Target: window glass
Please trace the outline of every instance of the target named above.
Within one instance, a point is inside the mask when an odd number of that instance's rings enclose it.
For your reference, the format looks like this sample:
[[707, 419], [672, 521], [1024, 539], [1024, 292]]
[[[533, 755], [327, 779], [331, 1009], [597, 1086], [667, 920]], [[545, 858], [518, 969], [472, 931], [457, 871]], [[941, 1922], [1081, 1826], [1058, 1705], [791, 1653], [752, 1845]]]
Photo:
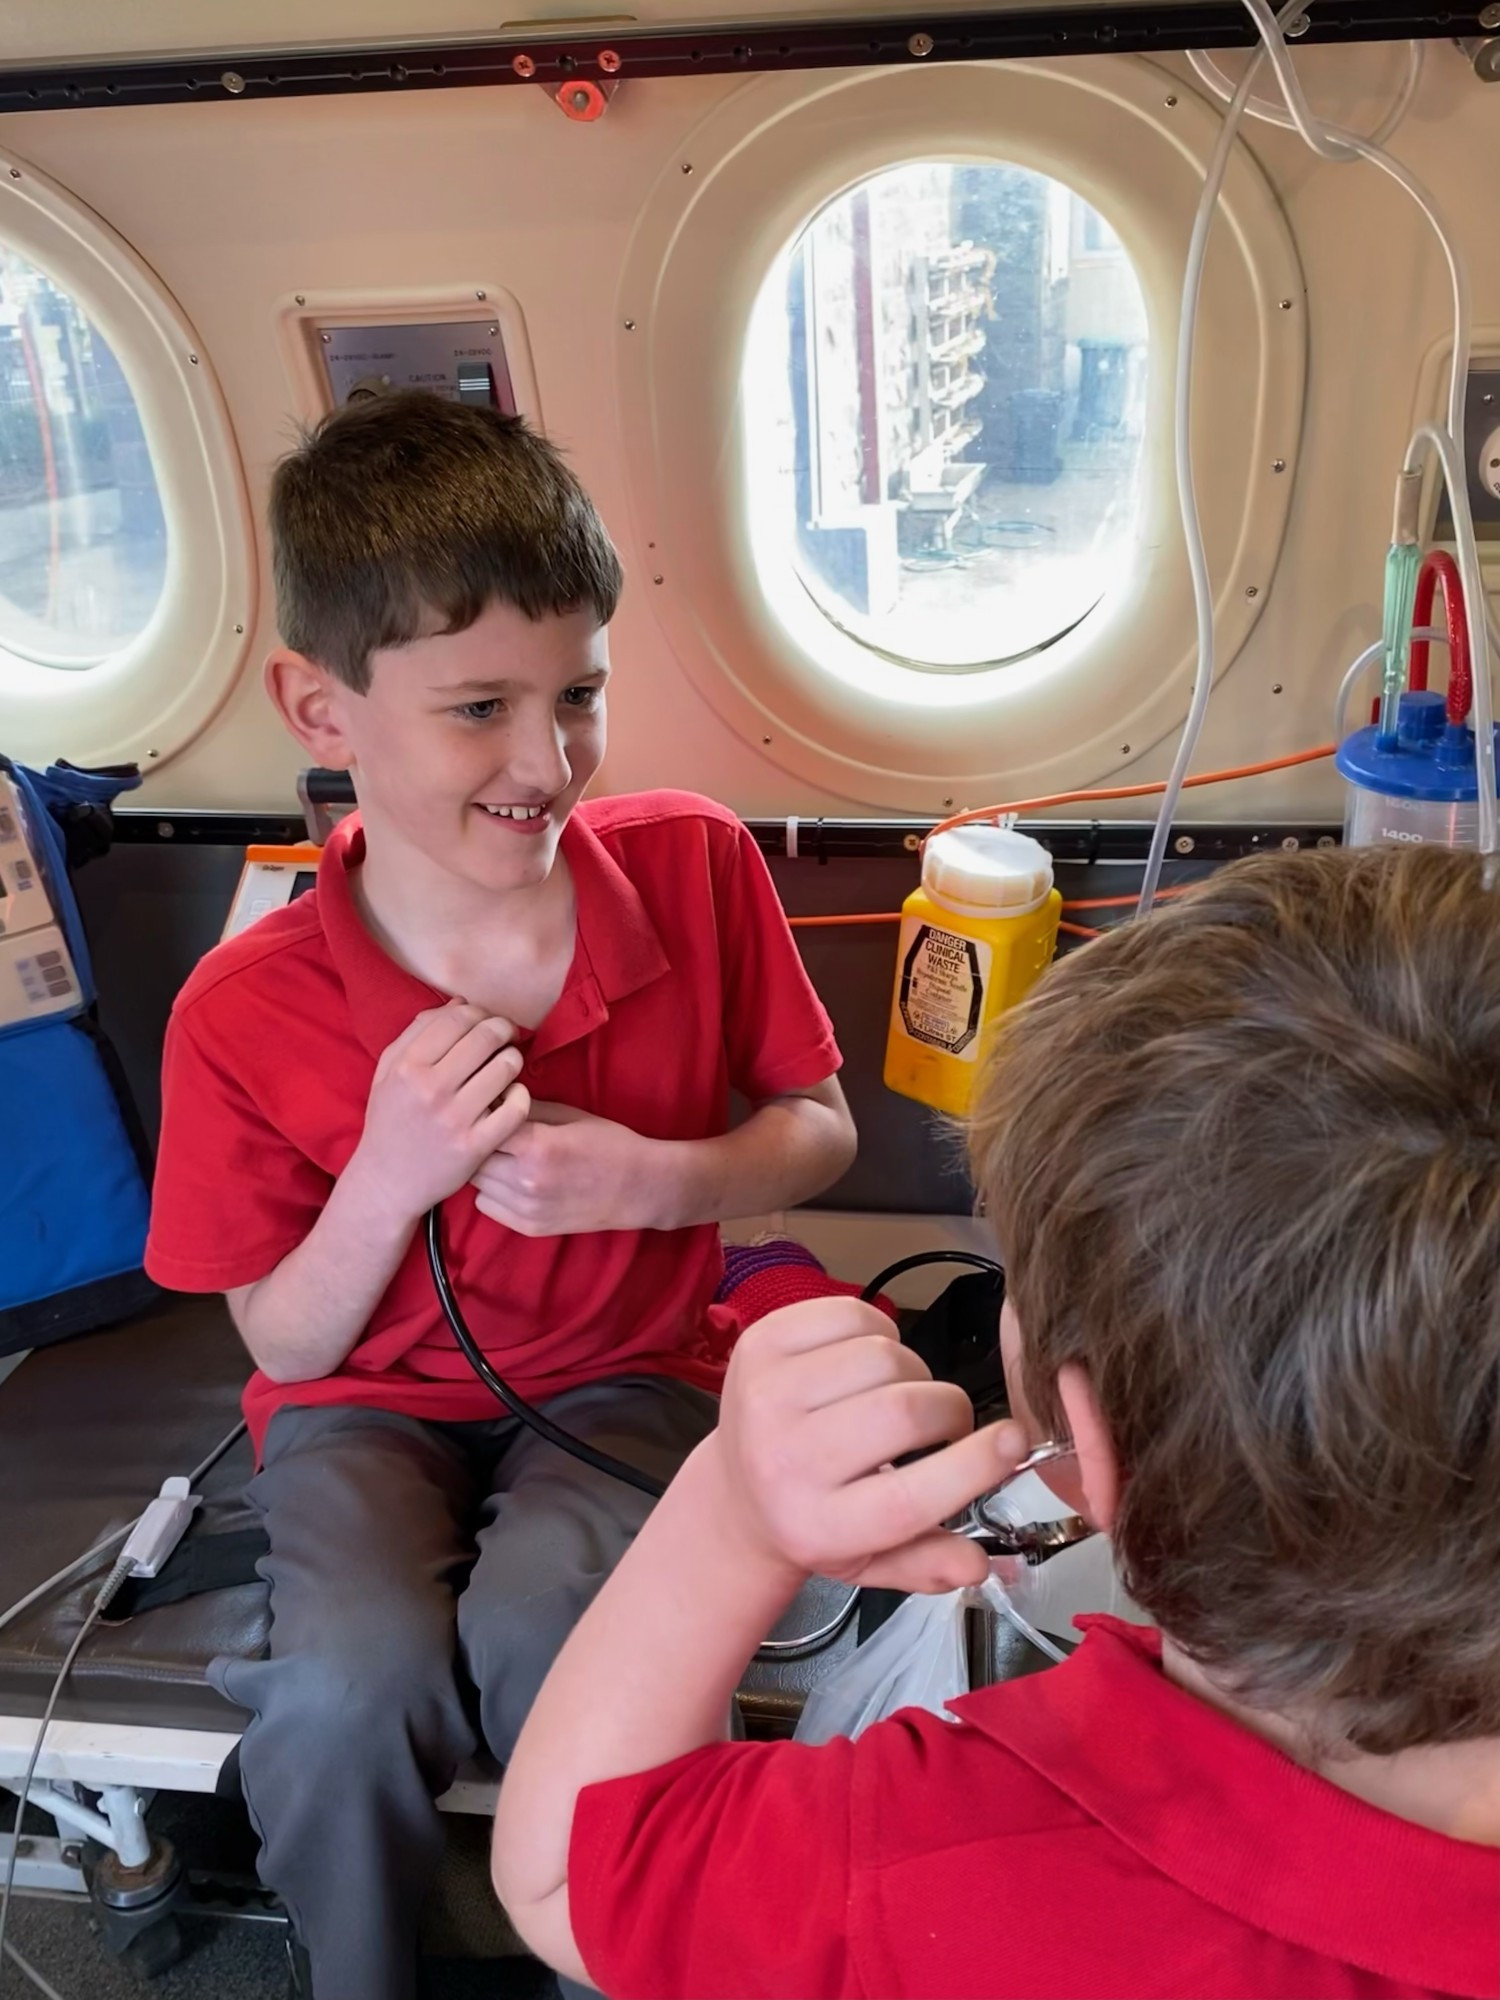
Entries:
[[39, 269], [0, 245], [0, 648], [43, 665], [78, 668], [99, 664], [143, 632], [160, 600], [166, 573], [167, 537], [156, 477], [135, 398], [112, 350], [72, 297]]
[[831, 623], [891, 660], [937, 671], [977, 670], [1032, 655], [1078, 625], [1121, 577], [1131, 556], [1146, 390], [1147, 328], [1142, 292], [1127, 254], [1109, 224], [1068, 187], [1018, 166], [922, 162], [872, 176], [827, 205], [776, 263], [753, 314], [742, 385], [751, 528], [762, 579], [772, 596], [803, 591]]

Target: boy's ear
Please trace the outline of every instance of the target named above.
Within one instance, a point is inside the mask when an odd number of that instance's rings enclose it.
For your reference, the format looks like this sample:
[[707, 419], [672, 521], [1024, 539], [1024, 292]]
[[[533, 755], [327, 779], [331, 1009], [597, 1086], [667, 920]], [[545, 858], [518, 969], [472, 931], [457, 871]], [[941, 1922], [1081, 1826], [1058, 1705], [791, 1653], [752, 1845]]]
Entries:
[[329, 769], [348, 769], [354, 761], [354, 752], [341, 725], [339, 696], [344, 687], [325, 668], [288, 647], [276, 647], [267, 658], [264, 669], [264, 687], [286, 726], [318, 766]]
[[1087, 1371], [1077, 1363], [1067, 1363], [1059, 1370], [1057, 1388], [1075, 1450], [1075, 1462], [1084, 1502], [1083, 1511], [1091, 1524], [1108, 1534], [1119, 1510], [1120, 1478], [1118, 1459]]

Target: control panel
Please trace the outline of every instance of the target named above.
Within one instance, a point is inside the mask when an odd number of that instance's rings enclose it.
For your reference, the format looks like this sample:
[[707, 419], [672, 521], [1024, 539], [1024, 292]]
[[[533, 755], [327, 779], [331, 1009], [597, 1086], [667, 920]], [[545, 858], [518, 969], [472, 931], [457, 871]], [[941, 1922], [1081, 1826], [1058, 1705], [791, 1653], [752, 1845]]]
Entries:
[[322, 849], [309, 843], [290, 847], [254, 846], [247, 849], [245, 861], [221, 940], [233, 937], [273, 910], [282, 909], [314, 886]]
[[446, 322], [324, 326], [318, 340], [333, 404], [365, 400], [394, 389], [420, 388], [458, 400], [491, 405], [515, 415], [517, 406], [499, 323], [472, 319]]

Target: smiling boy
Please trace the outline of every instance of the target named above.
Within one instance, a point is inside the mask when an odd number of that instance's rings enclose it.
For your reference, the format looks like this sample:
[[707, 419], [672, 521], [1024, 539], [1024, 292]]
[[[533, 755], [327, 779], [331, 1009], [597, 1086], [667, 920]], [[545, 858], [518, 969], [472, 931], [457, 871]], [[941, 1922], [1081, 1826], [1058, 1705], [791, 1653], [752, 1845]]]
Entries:
[[[414, 392], [336, 413], [276, 470], [270, 512], [282, 642], [266, 664], [268, 692], [312, 761], [352, 772], [360, 809], [327, 843], [315, 892], [211, 953], [179, 995], [166, 1044], [163, 1128], [147, 1267], [168, 1287], [222, 1291], [256, 1367], [244, 1404], [262, 1464], [249, 1492], [269, 1531], [270, 1656], [216, 1663], [215, 1684], [252, 1715], [240, 1752], [244, 1794], [262, 1840], [262, 1875], [289, 1906], [319, 2000], [409, 2000], [418, 1914], [443, 1841], [434, 1801], [480, 1738], [503, 1761], [553, 1654], [645, 1519], [649, 1502], [505, 1420], [451, 1341], [430, 1283], [418, 1225], [440, 1203], [452, 1277], [478, 1342], [521, 1394], [585, 1440], [667, 1479], [711, 1427], [736, 1322], [712, 1301], [723, 1270], [717, 1222], [806, 1200], [839, 1176], [855, 1149], [830, 1026], [805, 976], [762, 860], [741, 824], [707, 800], [672, 792], [578, 804], [604, 755], [609, 623], [620, 591], [619, 561], [589, 500], [551, 446], [514, 419]], [[727, 1129], [731, 1087], [753, 1106], [743, 1125]]]

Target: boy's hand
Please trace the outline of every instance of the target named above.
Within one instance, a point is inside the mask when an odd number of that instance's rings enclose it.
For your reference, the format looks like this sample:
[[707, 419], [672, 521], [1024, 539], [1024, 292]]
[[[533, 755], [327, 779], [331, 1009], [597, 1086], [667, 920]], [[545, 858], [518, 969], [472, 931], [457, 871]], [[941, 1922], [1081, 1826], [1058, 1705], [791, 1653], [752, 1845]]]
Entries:
[[544, 1237], [666, 1226], [669, 1146], [611, 1121], [560, 1104], [532, 1103], [528, 1120], [472, 1176], [480, 1212], [525, 1237]]
[[[975, 1544], [942, 1529], [942, 1523], [1013, 1472], [1029, 1449], [1022, 1427], [1010, 1420], [974, 1433], [972, 1405], [957, 1386], [935, 1382], [921, 1359], [900, 1344], [884, 1314], [857, 1301], [829, 1299], [782, 1309], [747, 1329], [735, 1349], [726, 1380], [718, 1428], [706, 1449], [718, 1455], [728, 1524], [760, 1554], [800, 1574], [818, 1573], [855, 1583], [934, 1593], [986, 1580], [988, 1559]], [[945, 1448], [899, 1468], [891, 1461], [949, 1440]]]
[[484, 1159], [509, 1140], [531, 1111], [528, 1091], [516, 1081], [523, 1062], [510, 1023], [460, 999], [421, 1013], [379, 1057], [355, 1160], [379, 1198], [388, 1200], [400, 1218], [414, 1220], [463, 1186]]

